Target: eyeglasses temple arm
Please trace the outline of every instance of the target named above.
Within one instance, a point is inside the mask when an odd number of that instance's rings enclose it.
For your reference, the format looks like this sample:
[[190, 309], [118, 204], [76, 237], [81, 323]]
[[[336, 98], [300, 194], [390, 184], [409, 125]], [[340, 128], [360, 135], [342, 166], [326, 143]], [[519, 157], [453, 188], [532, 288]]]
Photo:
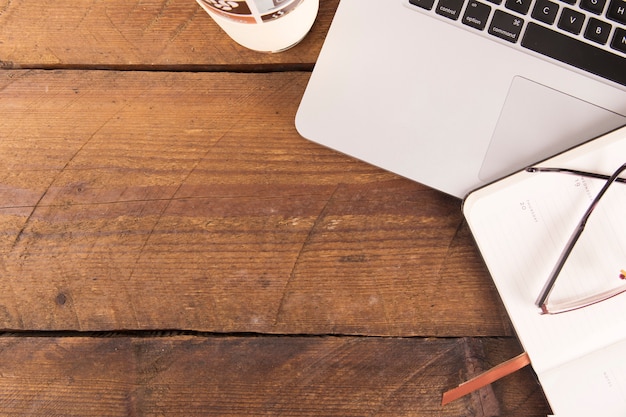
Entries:
[[[610, 175], [600, 174], [591, 172], [565, 168], [539, 167], [533, 166], [525, 167], [525, 171], [531, 173], [562, 173], [569, 174], [598, 179], [608, 180], [612, 177]], [[615, 178], [614, 182], [626, 183], [626, 178]]]
[[541, 291], [535, 303], [537, 307], [538, 307], [545, 313], [547, 312], [546, 305], [546, 301], [551, 292], [559, 274], [572, 251], [576, 243], [584, 229], [589, 215], [586, 213], [574, 232], [570, 237], [555, 266], [551, 272], [547, 281]]

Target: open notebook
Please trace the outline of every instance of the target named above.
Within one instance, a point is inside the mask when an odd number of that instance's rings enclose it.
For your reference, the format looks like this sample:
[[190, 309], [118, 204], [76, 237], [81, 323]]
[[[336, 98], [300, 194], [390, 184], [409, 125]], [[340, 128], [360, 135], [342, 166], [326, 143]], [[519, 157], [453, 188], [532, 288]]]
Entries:
[[[523, 170], [469, 193], [463, 204], [464, 214], [519, 338], [528, 356], [556, 416], [626, 416], [626, 293], [621, 294], [584, 308], [557, 314], [542, 314], [535, 302], [554, 266], [586, 209], [605, 181], [571, 174], [546, 172], [529, 172]], [[598, 205], [557, 280], [551, 297], [575, 298], [616, 285], [624, 285], [619, 276], [622, 269], [626, 270], [626, 184], [614, 183], [609, 194]], [[537, 166], [573, 169], [609, 175], [626, 162], [626, 126], [535, 165]]]

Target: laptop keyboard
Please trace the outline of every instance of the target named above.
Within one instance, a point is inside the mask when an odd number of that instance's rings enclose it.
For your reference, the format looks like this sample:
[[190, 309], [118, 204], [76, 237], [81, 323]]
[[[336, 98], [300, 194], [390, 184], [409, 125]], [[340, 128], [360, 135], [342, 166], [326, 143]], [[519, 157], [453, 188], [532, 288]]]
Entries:
[[529, 50], [622, 85], [626, 87], [626, 0], [408, 0], [416, 9], [435, 14], [454, 24], [466, 27], [479, 33], [505, 41], [516, 47]]

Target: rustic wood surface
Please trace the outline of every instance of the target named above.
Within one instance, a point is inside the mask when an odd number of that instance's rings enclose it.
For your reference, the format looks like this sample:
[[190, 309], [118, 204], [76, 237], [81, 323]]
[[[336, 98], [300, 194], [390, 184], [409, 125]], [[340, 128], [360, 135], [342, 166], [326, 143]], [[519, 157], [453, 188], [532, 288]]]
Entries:
[[15, 360], [3, 365], [0, 381], [0, 400], [4, 406], [3, 415], [149, 416], [164, 415], [258, 416], [263, 415], [308, 416], [404, 416], [515, 415], [534, 416], [543, 406], [539, 389], [529, 374], [521, 373], [510, 376], [507, 385], [516, 386], [515, 390], [504, 390], [499, 386], [485, 388], [471, 395], [468, 400], [455, 402], [442, 409], [434, 392], [444, 385], [457, 383], [459, 376], [467, 376], [467, 360], [484, 365], [499, 363], [514, 347], [511, 340], [482, 340], [479, 345], [464, 339], [435, 339], [327, 337], [213, 337], [171, 335], [166, 337], [63, 337], [35, 338], [8, 336], [0, 339], [0, 351]]
[[294, 115], [338, 2], [322, 0], [319, 17], [310, 35], [295, 48], [280, 54], [258, 54], [238, 46], [223, 34], [193, 0], [26, 1], [0, 0], [0, 299], [0, 353], [0, 415], [246, 415], [543, 416], [550, 411], [529, 368], [445, 407], [439, 405], [441, 393], [476, 373], [520, 353], [509, 322], [461, 215], [459, 200], [306, 141], [295, 132]]
[[142, 0], [134, 1], [112, 0], [99, 1], [91, 0], [0, 0], [0, 68], [103, 68], [122, 69], [131, 68], [189, 70], [252, 70], [256, 68], [281, 67], [288, 69], [312, 69], [339, 0], [322, 0], [318, 17], [310, 33], [297, 47], [278, 54], [262, 54], [248, 50], [227, 39], [221, 30], [197, 4], [195, 0]]

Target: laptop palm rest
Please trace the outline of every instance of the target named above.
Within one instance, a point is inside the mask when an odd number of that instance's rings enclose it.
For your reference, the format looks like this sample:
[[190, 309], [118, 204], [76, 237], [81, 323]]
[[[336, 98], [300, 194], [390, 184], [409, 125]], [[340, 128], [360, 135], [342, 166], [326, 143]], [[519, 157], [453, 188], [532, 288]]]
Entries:
[[484, 181], [492, 181], [586, 141], [625, 124], [626, 117], [602, 108], [521, 77], [515, 77], [512, 83], [481, 168], [479, 172], [479, 178]]

